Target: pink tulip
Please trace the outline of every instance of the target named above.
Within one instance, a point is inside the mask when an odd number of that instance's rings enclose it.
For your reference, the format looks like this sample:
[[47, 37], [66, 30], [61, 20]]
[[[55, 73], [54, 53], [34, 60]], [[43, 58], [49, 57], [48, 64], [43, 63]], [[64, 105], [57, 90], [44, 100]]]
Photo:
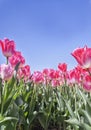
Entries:
[[15, 55], [12, 55], [9, 59], [10, 64], [14, 67], [19, 63], [20, 63], [20, 67], [24, 65], [25, 64], [25, 60], [23, 56], [20, 54], [22, 53], [17, 51], [13, 54]]
[[79, 76], [75, 69], [71, 70], [70, 70], [68, 74], [69, 76], [69, 83], [73, 84], [78, 83]]
[[60, 80], [53, 79], [51, 82], [52, 87], [56, 87], [61, 85], [61, 84]]
[[14, 70], [13, 69], [10, 64], [5, 65], [7, 64], [2, 64], [0, 67], [0, 77], [4, 80], [8, 80], [12, 78]]
[[86, 91], [91, 92], [91, 76], [90, 75], [86, 75], [83, 80], [83, 87]]
[[86, 50], [84, 51], [82, 59], [83, 63], [83, 68], [90, 68], [91, 66], [91, 48], [86, 48]]
[[42, 70], [44, 71], [42, 72], [45, 77], [47, 77], [49, 74], [49, 69], [46, 68]]
[[44, 69], [42, 73], [43, 73], [44, 77], [50, 80], [59, 78], [60, 76], [60, 72], [58, 70], [50, 69]]
[[34, 83], [39, 84], [44, 82], [44, 78], [43, 74], [39, 71], [37, 71], [33, 73], [32, 79]]
[[13, 40], [5, 39], [4, 41], [0, 40], [0, 44], [2, 51], [3, 55], [6, 57], [11, 57], [15, 52], [15, 44]]
[[26, 65], [20, 68], [19, 69], [17, 75], [18, 79], [24, 78], [24, 79], [26, 82], [29, 78], [31, 74], [30, 70], [30, 66], [28, 65]]
[[46, 68], [44, 69], [43, 69], [42, 73], [44, 77], [44, 84], [47, 85], [49, 84], [51, 79], [49, 75], [50, 71], [51, 70]]
[[83, 48], [78, 48], [76, 49], [71, 53], [72, 55], [77, 61], [80, 66], [84, 68], [90, 68], [91, 66], [91, 48], [89, 48], [86, 46]]
[[52, 81], [52, 79], [56, 79], [60, 78], [60, 72], [58, 70], [50, 69], [49, 70], [49, 76]]
[[67, 70], [67, 64], [65, 63], [59, 63], [58, 65], [58, 69], [63, 72], [66, 72]]
[[49, 69], [45, 69], [43, 70], [44, 80], [44, 84], [49, 85], [53, 85], [51, 86], [56, 87], [64, 84], [64, 78], [62, 74], [62, 72], [61, 74], [59, 70]]

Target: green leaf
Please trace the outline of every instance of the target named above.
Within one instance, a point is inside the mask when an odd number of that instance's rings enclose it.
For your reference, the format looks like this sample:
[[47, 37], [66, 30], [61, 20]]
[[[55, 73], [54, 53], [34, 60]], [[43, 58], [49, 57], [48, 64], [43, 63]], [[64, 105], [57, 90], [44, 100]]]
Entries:
[[12, 97], [8, 99], [5, 103], [3, 109], [3, 113], [5, 113], [10, 105], [11, 101], [12, 101]]
[[31, 93], [31, 91], [26, 93], [25, 94], [25, 101], [27, 102], [30, 97]]
[[0, 125], [4, 124], [5, 122], [12, 121], [18, 121], [18, 118], [14, 117], [3, 117], [0, 121]]
[[91, 130], [91, 126], [89, 126], [89, 125], [85, 123], [81, 123], [81, 128], [85, 130]]
[[72, 117], [75, 117], [74, 113], [69, 103], [69, 102], [64, 99], [65, 102], [69, 112]]
[[16, 102], [17, 106], [19, 106], [23, 105], [23, 101], [21, 96], [17, 97], [16, 96], [15, 104]]
[[6, 126], [4, 130], [16, 130], [17, 121], [15, 120], [11, 121], [10, 121], [6, 123]]
[[19, 108], [13, 101], [11, 105], [10, 105], [8, 114], [12, 117], [17, 117], [18, 119], [19, 115]]
[[72, 125], [74, 125], [81, 126], [80, 122], [75, 118], [72, 118], [68, 120], [65, 120], [66, 122]]
[[48, 127], [48, 125], [46, 119], [46, 115], [45, 114], [41, 112], [40, 114], [39, 112], [38, 119], [42, 127], [46, 130]]
[[91, 125], [91, 116], [89, 116], [88, 112], [86, 110], [82, 110], [80, 111], [84, 118], [85, 119], [87, 120], [90, 125]]
[[64, 111], [64, 107], [65, 107], [64, 101], [60, 93], [61, 92], [57, 92], [57, 96], [56, 101], [57, 99], [58, 106], [61, 111]]
[[74, 126], [76, 125], [80, 127], [79, 129], [87, 130], [91, 130], [91, 126], [89, 126], [89, 125], [85, 123], [81, 123], [80, 121], [75, 118], [72, 118], [68, 120], [65, 120], [66, 122]]
[[[85, 111], [86, 110], [87, 111], [90, 117], [91, 117], [91, 106], [87, 103]], [[91, 102], [90, 103], [91, 105]]]
[[8, 82], [5, 84], [4, 93], [3, 97], [4, 95], [3, 99], [3, 102], [7, 102], [6, 101], [9, 97], [13, 97], [15, 93], [16, 92], [12, 92], [14, 87], [15, 79], [13, 76], [12, 79]]
[[82, 97], [85, 107], [87, 103], [86, 99], [86, 95], [83, 93], [84, 92], [79, 89], [77, 89], [80, 99]]
[[37, 116], [37, 112], [35, 111], [29, 115], [30, 119], [29, 117], [29, 123], [31, 124], [33, 121]]

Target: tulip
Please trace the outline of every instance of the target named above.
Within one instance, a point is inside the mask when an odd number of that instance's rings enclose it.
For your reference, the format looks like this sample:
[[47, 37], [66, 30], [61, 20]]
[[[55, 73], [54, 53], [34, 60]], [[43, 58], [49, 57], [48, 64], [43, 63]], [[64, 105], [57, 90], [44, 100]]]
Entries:
[[79, 72], [76, 68], [74, 69], [69, 71], [68, 74], [68, 79], [67, 80], [69, 85], [75, 84], [78, 83], [79, 85], [80, 81], [80, 76]]
[[6, 57], [11, 57], [15, 52], [15, 44], [13, 40], [5, 39], [4, 41], [0, 40], [0, 44], [2, 51], [3, 55]]
[[67, 70], [67, 64], [65, 63], [59, 63], [58, 65], [58, 69], [62, 71], [62, 72], [66, 72]]
[[83, 80], [83, 87], [86, 91], [91, 92], [91, 76], [90, 75], [86, 75]]
[[7, 64], [2, 64], [0, 67], [0, 75], [1, 79], [5, 80], [6, 81], [12, 78], [14, 70], [13, 69], [11, 65], [9, 64], [5, 65]]
[[12, 66], [13, 67], [14, 67], [19, 63], [20, 63], [19, 67], [23, 66], [25, 64], [25, 60], [24, 57], [20, 54], [22, 53], [17, 51], [13, 54], [15, 55], [12, 55], [9, 59], [9, 61]]
[[32, 76], [32, 79], [35, 84], [39, 84], [44, 82], [44, 78], [43, 74], [39, 71], [35, 71]]
[[76, 49], [71, 53], [73, 57], [77, 60], [78, 64], [83, 68], [86, 69], [91, 67], [91, 48], [89, 48], [86, 46], [83, 48], [78, 48]]
[[19, 69], [17, 75], [18, 79], [24, 78], [25, 81], [27, 81], [31, 75], [30, 68], [30, 66], [28, 65], [26, 65], [20, 68]]
[[60, 72], [58, 70], [50, 69], [49, 70], [49, 76], [52, 81], [52, 79], [56, 79], [60, 78]]

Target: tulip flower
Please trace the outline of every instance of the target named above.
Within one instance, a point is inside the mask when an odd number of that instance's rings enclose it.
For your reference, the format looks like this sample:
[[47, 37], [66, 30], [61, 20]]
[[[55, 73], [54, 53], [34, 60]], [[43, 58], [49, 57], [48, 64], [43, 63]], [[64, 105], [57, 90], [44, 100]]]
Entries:
[[0, 67], [0, 75], [1, 79], [6, 80], [6, 81], [12, 78], [14, 70], [13, 69], [10, 64], [5, 65], [7, 64], [2, 64]]
[[39, 71], [35, 71], [33, 74], [32, 79], [35, 84], [39, 84], [44, 82], [44, 78], [43, 74]]
[[6, 57], [11, 57], [15, 52], [15, 44], [13, 40], [5, 39], [4, 41], [0, 40], [0, 44], [2, 51], [3, 55]]
[[91, 92], [91, 76], [90, 75], [86, 75], [83, 80], [83, 87], [86, 91]]
[[20, 68], [19, 69], [17, 75], [18, 79], [24, 78], [25, 81], [27, 81], [31, 75], [30, 68], [30, 66], [28, 65], [26, 65]]
[[13, 54], [15, 55], [12, 55], [9, 59], [9, 61], [12, 66], [13, 67], [15, 67], [19, 62], [20, 64], [19, 68], [20, 67], [23, 66], [25, 64], [25, 60], [23, 56], [20, 54], [22, 53], [17, 51]]
[[60, 78], [60, 72], [58, 70], [50, 69], [49, 70], [49, 76], [52, 81], [52, 79], [56, 79]]
[[75, 69], [69, 71], [68, 74], [68, 79], [67, 80], [69, 85], [75, 84], [79, 84], [81, 79], [80, 80], [80, 75], [79, 71], [75, 68]]
[[67, 64], [65, 63], [59, 63], [58, 65], [58, 69], [63, 72], [66, 72], [67, 70]]
[[91, 66], [91, 48], [89, 48], [86, 46], [83, 48], [78, 48], [76, 49], [71, 53], [73, 57], [77, 60], [78, 64], [83, 68], [90, 68]]

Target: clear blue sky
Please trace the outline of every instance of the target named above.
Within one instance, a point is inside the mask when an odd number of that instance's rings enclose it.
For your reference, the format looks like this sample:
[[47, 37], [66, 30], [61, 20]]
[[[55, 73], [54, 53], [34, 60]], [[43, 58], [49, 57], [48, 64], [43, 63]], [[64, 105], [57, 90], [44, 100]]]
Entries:
[[[22, 52], [26, 60], [26, 64], [30, 65], [32, 71], [37, 70], [41, 70], [44, 68], [52, 68], [56, 69], [59, 62], [66, 62], [68, 65], [69, 69], [73, 68], [76, 64], [75, 60], [70, 54], [74, 49], [78, 47], [83, 47], [86, 43], [90, 48], [91, 46], [91, 0], [0, 0], [0, 39], [7, 37], [10, 39], [13, 39], [16, 43], [16, 48]], [[0, 51], [0, 63], [4, 63], [4, 58]]]

